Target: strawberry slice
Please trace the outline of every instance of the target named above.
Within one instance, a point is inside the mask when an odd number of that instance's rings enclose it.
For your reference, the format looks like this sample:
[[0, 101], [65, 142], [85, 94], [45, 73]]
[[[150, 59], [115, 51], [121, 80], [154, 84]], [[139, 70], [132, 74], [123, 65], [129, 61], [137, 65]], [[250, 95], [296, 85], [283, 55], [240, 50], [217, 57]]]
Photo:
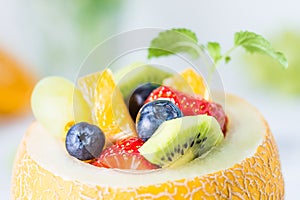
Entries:
[[169, 100], [178, 107], [178, 108], [182, 110], [181, 107], [180, 101], [180, 97], [177, 95], [180, 95], [180, 92], [176, 92], [176, 91], [168, 87], [164, 86], [160, 86], [151, 92], [149, 96], [144, 103], [146, 103], [159, 99], [165, 99]]
[[224, 134], [226, 131], [227, 118], [223, 109], [222, 106], [216, 103], [210, 102], [204, 99], [199, 96], [194, 96], [185, 94], [181, 92], [177, 91], [172, 88], [164, 86], [162, 86], [158, 88], [152, 91], [152, 92], [146, 100], [145, 103], [151, 102], [151, 101], [159, 99], [167, 99], [174, 103], [182, 111], [185, 116], [190, 116], [202, 114], [207, 114], [207, 115], [215, 117], [219, 123], [221, 128]]
[[92, 165], [100, 167], [111, 168], [127, 169], [138, 170], [146, 170], [159, 168], [157, 166], [152, 164], [148, 161], [141, 155], [140, 154], [138, 150], [144, 143], [144, 141], [137, 137], [129, 137], [131, 138], [124, 139], [111, 146], [107, 148], [101, 153], [100, 157], [95, 160], [96, 161], [91, 162]]

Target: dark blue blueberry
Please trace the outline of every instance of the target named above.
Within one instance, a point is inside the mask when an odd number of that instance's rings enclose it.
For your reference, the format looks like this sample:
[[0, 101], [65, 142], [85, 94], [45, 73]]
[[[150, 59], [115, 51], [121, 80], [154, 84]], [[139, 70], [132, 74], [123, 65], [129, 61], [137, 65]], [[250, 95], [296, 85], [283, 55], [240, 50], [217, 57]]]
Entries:
[[136, 117], [140, 109], [144, 104], [145, 101], [152, 91], [160, 86], [159, 84], [151, 83], [148, 83], [141, 85], [136, 88], [131, 95], [129, 101], [129, 106], [128, 106], [131, 117], [135, 122], [136, 118]]
[[144, 105], [140, 110], [137, 117], [136, 122], [137, 131], [139, 136], [143, 141], [147, 141], [153, 134], [159, 126], [161, 124], [165, 121], [177, 118], [184, 116], [183, 115], [179, 108], [169, 100], [155, 100]]
[[76, 124], [70, 128], [67, 134], [65, 143], [68, 153], [73, 156], [80, 160], [89, 160], [98, 157], [101, 153], [103, 149], [105, 142], [105, 137], [103, 133], [100, 129], [100, 128], [94, 125], [89, 124], [85, 122], [81, 122]]

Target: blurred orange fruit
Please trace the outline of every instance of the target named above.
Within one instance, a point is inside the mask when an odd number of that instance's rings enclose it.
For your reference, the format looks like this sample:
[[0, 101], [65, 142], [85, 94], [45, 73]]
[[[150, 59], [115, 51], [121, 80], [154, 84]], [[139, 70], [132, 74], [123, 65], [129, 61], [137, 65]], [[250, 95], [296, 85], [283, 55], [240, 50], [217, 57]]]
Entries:
[[78, 84], [80, 89], [89, 105], [92, 110], [93, 120], [96, 125], [98, 125], [105, 134], [108, 142], [114, 143], [116, 140], [120, 140], [126, 138], [130, 136], [136, 136], [135, 125], [130, 116], [129, 112], [123, 99], [122, 94], [119, 89], [116, 85], [111, 71], [107, 68], [106, 70], [83, 77], [79, 79]]
[[163, 85], [169, 86], [180, 91], [185, 93], [189, 93], [195, 95], [199, 95], [207, 100], [210, 100], [208, 88], [202, 76], [200, 75], [192, 69], [188, 68], [179, 74], [166, 79], [163, 81]]
[[36, 80], [33, 75], [33, 74], [27, 71], [26, 70], [25, 66], [10, 55], [5, 52], [0, 50], [0, 115], [19, 114], [27, 111], [30, 106], [30, 96]]

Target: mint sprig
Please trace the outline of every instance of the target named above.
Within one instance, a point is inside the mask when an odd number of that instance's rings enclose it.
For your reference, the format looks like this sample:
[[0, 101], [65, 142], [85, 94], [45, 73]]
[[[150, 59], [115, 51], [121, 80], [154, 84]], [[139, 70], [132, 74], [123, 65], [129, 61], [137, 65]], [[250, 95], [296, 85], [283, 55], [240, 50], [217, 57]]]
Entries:
[[288, 62], [286, 58], [283, 53], [274, 50], [269, 41], [262, 36], [253, 32], [246, 31], [242, 31], [235, 33], [234, 38], [234, 46], [222, 54], [220, 44], [216, 42], [209, 42], [205, 45], [198, 44], [198, 40], [195, 33], [190, 30], [186, 29], [172, 29], [160, 33], [157, 37], [153, 39], [150, 45], [148, 53], [148, 58], [157, 57], [175, 54], [180, 53], [186, 53], [195, 58], [200, 56], [199, 49], [206, 49], [210, 56], [214, 62], [213, 71], [216, 69], [220, 62], [224, 60], [227, 64], [231, 59], [230, 54], [239, 47], [245, 48], [246, 52], [253, 53], [257, 53], [269, 56], [279, 62], [284, 68], [288, 68]]
[[158, 37], [154, 38], [151, 42], [150, 46], [148, 50], [148, 58], [164, 56], [170, 55], [178, 53], [187, 53], [193, 57], [194, 58], [196, 58], [199, 54], [195, 48], [194, 49], [193, 45], [197, 44], [198, 40], [195, 33], [187, 29], [181, 28], [177, 29], [173, 29], [169, 30], [159, 33]]
[[234, 44], [237, 48], [237, 46], [242, 46], [244, 49], [250, 53], [258, 53], [268, 55], [279, 62], [283, 67], [287, 68], [288, 66], [288, 62], [286, 58], [283, 53], [275, 51], [272, 47], [269, 41], [268, 41], [260, 35], [257, 34], [252, 32], [246, 31], [240, 31], [235, 34], [234, 39]]

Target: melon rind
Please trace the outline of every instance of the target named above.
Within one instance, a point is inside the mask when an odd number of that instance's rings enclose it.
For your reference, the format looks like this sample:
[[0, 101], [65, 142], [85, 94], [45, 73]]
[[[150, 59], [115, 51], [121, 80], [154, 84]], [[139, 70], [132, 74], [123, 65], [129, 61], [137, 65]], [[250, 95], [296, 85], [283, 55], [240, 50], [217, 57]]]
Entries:
[[[278, 149], [273, 136], [267, 124], [255, 108], [239, 98], [231, 95], [227, 95], [225, 108], [230, 120], [227, 135], [223, 143], [203, 159], [197, 159], [181, 168], [168, 170], [162, 170], [146, 172], [128, 173], [116, 170], [98, 168], [84, 163], [73, 158], [68, 155], [58, 140], [53, 147], [47, 136], [48, 134], [38, 122], [32, 124], [20, 145], [14, 166], [12, 184], [12, 199], [143, 199], [284, 199], [284, 185], [279, 158]], [[43, 144], [44, 140], [50, 143]], [[36, 144], [38, 140], [41, 144]]]

